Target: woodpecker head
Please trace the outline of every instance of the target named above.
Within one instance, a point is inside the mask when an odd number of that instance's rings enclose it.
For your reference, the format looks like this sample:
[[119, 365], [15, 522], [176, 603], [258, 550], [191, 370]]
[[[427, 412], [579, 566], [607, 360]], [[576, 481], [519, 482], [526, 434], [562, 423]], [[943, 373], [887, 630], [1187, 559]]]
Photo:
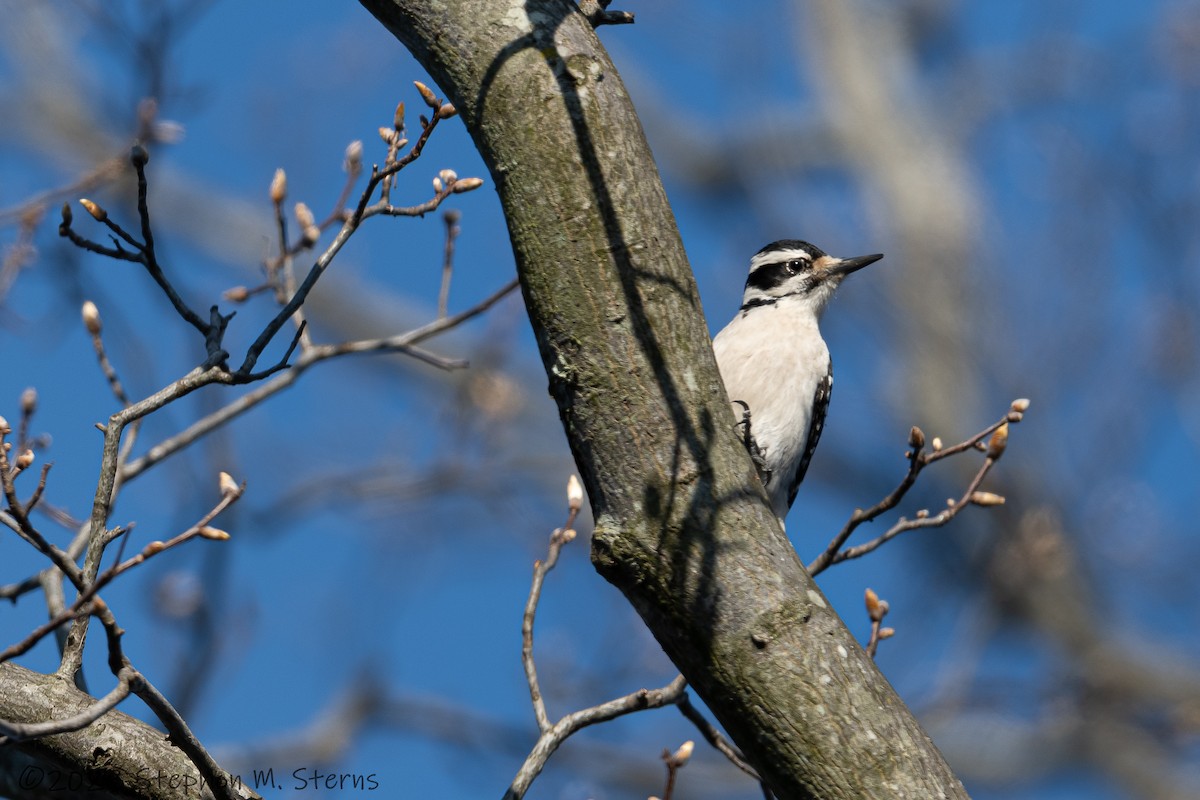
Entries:
[[780, 240], [767, 245], [752, 257], [741, 308], [743, 312], [755, 307], [775, 304], [785, 298], [792, 298], [803, 303], [819, 316], [845, 276], [882, 258], [882, 253], [843, 259], [830, 256], [816, 246], [800, 240]]

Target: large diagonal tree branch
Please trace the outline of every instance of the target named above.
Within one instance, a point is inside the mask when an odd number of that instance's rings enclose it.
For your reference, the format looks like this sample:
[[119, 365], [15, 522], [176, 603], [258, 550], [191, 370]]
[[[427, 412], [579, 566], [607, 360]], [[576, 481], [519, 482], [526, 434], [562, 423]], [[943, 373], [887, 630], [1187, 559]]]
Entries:
[[966, 797], [941, 756], [811, 581], [767, 506], [752, 465], [736, 437], [729, 405], [719, 381], [694, 281], [640, 124], [620, 79], [586, 19], [566, 0], [360, 0], [410, 49], [454, 102], [493, 176], [504, 207], [527, 307], [567, 435], [590, 496], [596, 523], [592, 555], [599, 571], [625, 593], [670, 656], [775, 792], [783, 798]]

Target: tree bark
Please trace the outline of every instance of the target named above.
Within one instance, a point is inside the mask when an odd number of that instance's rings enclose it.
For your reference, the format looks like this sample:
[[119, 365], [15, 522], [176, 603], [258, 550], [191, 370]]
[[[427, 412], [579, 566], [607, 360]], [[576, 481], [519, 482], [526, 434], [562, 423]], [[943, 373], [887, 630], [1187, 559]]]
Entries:
[[[214, 795], [184, 752], [171, 744], [165, 733], [115, 709], [82, 730], [14, 743], [0, 744], [0, 797], [41, 798], [72, 798], [170, 800], [185, 797], [213, 800]], [[90, 706], [96, 700], [75, 688], [72, 680], [33, 672], [13, 663], [1, 663], [0, 668], [0, 692], [3, 718], [15, 722], [41, 722], [65, 718]], [[236, 794], [247, 799], [260, 797], [237, 778], [231, 778]]]
[[778, 796], [790, 798], [967, 797], [943, 758], [825, 600], [771, 514], [752, 465], [737, 438], [727, 398], [721, 388], [697, 292], [655, 165], [625, 88], [590, 26], [567, 0], [360, 0], [417, 58], [454, 102], [490, 171], [503, 204], [528, 311], [566, 432], [594, 511], [593, 561], [599, 571], [628, 597], [669, 655]]

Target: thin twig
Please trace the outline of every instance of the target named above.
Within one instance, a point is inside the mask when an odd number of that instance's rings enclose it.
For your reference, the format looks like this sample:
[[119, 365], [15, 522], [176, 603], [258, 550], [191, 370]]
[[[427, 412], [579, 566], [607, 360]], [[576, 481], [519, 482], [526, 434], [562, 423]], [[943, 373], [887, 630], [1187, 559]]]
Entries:
[[190, 759], [215, 796], [221, 800], [241, 800], [234, 789], [234, 781], [219, 766], [193, 733], [182, 716], [170, 703], [142, 674], [135, 672], [131, 682], [131, 690], [150, 708], [166, 729], [171, 743], [182, 750]]
[[31, 723], [24, 723], [0, 720], [0, 746], [11, 743], [52, 735], [76, 731], [86, 727], [114, 708], [131, 693], [130, 681], [137, 673], [129, 668], [119, 673], [117, 684], [108, 694], [74, 715], [60, 719]]
[[543, 734], [551, 728], [543, 697], [541, 693], [533, 653], [533, 631], [536, 613], [545, 577], [556, 565], [562, 546], [574, 538], [575, 533], [572, 527], [577, 514], [577, 509], [571, 508], [564, 526], [553, 531], [550, 537], [547, 559], [535, 561], [532, 583], [522, 620], [522, 661], [539, 730]]
[[[103, 587], [122, 574], [160, 553], [182, 544], [191, 539], [205, 535], [210, 522], [241, 496], [241, 490], [225, 493], [217, 504], [188, 529], [166, 541], [152, 541], [139, 553], [110, 567], [83, 588], [69, 607], [36, 629], [25, 639], [0, 653], [0, 664], [26, 652], [42, 638], [55, 629], [73, 619], [83, 620], [90, 612], [89, 603]], [[60, 665], [60, 673], [73, 672], [78, 665], [64, 654], [63, 665]], [[129, 529], [116, 530], [118, 535]]]
[[[1017, 423], [1022, 419], [1023, 411], [1016, 410], [1017, 404], [1025, 401], [1015, 401], [1012, 409], [1002, 418], [971, 437], [953, 446], [924, 451], [924, 434], [914, 427], [909, 439], [910, 449], [907, 455], [909, 466], [904, 477], [894, 490], [875, 505], [867, 509], [855, 509], [846, 523], [821, 554], [806, 567], [811, 576], [816, 576], [833, 564], [858, 556], [846, 554], [842, 549], [848, 539], [861, 524], [871, 521], [897, 506], [916, 482], [918, 476], [925, 467], [943, 459], [978, 447], [983, 440], [1008, 423]], [[902, 530], [890, 531], [869, 549], [874, 549], [885, 541], [906, 530], [921, 527], [932, 527], [944, 524], [955, 515], [957, 511], [947, 517], [940, 515], [917, 520]], [[964, 496], [968, 499], [991, 465], [986, 465], [977, 481], [972, 482], [973, 488]], [[859, 556], [871, 550], [863, 550]]]
[[[63, 551], [46, 540], [29, 519], [28, 512], [31, 505], [21, 503], [16, 495], [15, 474], [14, 470], [10, 469], [8, 455], [4, 442], [5, 434], [0, 429], [0, 488], [8, 505], [5, 522], [49, 560], [68, 577], [77, 588], [81, 589], [84, 585], [83, 576], [74, 561]], [[50, 465], [46, 464], [43, 468], [39, 486], [30, 502], [35, 505], [43, 490]]]
[[417, 344], [467, 321], [485, 312], [518, 287], [518, 280], [512, 279], [497, 291], [471, 308], [451, 316], [436, 320], [406, 333], [394, 336], [328, 345], [315, 345], [297, 359], [291, 370], [280, 374], [220, 409], [197, 421], [183, 431], [153, 446], [142, 456], [129, 462], [122, 470], [123, 480], [131, 480], [165, 458], [183, 449], [210, 432], [255, 407], [263, 401], [293, 384], [310, 367], [327, 359], [355, 353], [396, 352], [411, 355], [441, 368], [454, 369], [465, 366], [465, 362], [445, 359], [417, 348]]
[[[438, 112], [424, 128], [417, 142], [406, 155], [388, 164], [382, 169], [374, 168], [354, 210], [346, 215], [342, 227], [327, 248], [318, 258], [290, 298], [249, 347], [242, 365], [236, 372], [241, 375], [250, 375], [258, 359], [280, 329], [305, 302], [307, 297], [336, 255], [368, 215], [368, 205], [376, 189], [385, 178], [395, 174], [418, 158], [425, 144], [442, 117]], [[405, 209], [393, 209], [386, 200], [371, 208], [371, 215], [380, 213], [398, 215]], [[431, 210], [445, 198], [436, 198]], [[448, 194], [450, 190], [448, 186], [444, 191]]]
[[[83, 570], [85, 581], [95, 581], [99, 573], [104, 551], [108, 517], [112, 507], [114, 489], [118, 482], [122, 433], [128, 425], [202, 387], [214, 383], [231, 381], [228, 372], [218, 367], [212, 367], [206, 370], [196, 369], [150, 396], [112, 415], [103, 430], [104, 434], [100, 471], [88, 526], [88, 541]], [[88, 624], [88, 616], [76, 618], [69, 642], [60, 665], [60, 672], [71, 675], [80, 668]]]
[[620, 698], [566, 715], [540, 736], [504, 796], [505, 800], [520, 800], [543, 769], [548, 759], [567, 738], [585, 727], [646, 709], [658, 708], [675, 703], [680, 695], [686, 688], [686, 681], [681, 674], [667, 685], [655, 690], [642, 689]]
[[186, 321], [203, 334], [209, 334], [210, 326], [194, 311], [190, 308], [167, 278], [162, 268], [157, 261], [148, 205], [148, 184], [145, 173], [145, 166], [148, 160], [145, 149], [135, 145], [131, 159], [137, 175], [137, 205], [141, 224], [143, 264], [151, 276], [167, 296], [178, 314]]
[[460, 231], [458, 224], [461, 214], [456, 210], [451, 210], [444, 213], [443, 218], [445, 225], [445, 241], [441, 285], [439, 292], [438, 307], [438, 318], [442, 318], [447, 315], [450, 286], [453, 267], [453, 258], [456, 238]]
[[832, 565], [868, 554], [902, 533], [920, 528], [939, 527], [946, 524], [971, 502], [971, 498], [995, 462], [990, 458], [986, 458], [959, 500], [949, 502], [947, 508], [935, 515], [910, 519], [902, 518], [885, 533], [866, 543], [841, 550], [831, 557], [828, 565]]
[[[0, 652], [0, 664], [26, 652], [49, 633], [73, 619], [84, 620], [91, 611], [88, 603], [107, 585], [122, 574], [164, 551], [168, 550], [196, 537], [205, 535], [210, 522], [241, 496], [240, 490], [235, 493], [226, 493], [217, 504], [190, 528], [166, 541], [152, 541], [140, 552], [126, 560], [117, 563], [97, 576], [92, 582], [81, 589], [74, 602], [67, 608], [33, 631], [23, 640]], [[78, 665], [64, 653], [63, 663], [60, 667], [60, 673], [71, 674]], [[116, 535], [127, 532], [129, 528], [115, 530]]]
[[868, 587], [865, 591], [865, 600], [866, 610], [871, 623], [871, 629], [868, 642], [865, 649], [868, 656], [874, 659], [876, 655], [878, 647], [880, 641], [891, 637], [894, 633], [893, 628], [883, 628], [882, 623], [890, 609], [888, 601], [880, 599], [875, 591]]
[[685, 692], [680, 695], [675, 704], [683, 716], [693, 723], [701, 733], [707, 743], [724, 755], [732, 764], [752, 778], [761, 782], [761, 778], [753, 767], [745, 761], [744, 757], [698, 709], [691, 703], [689, 695]]

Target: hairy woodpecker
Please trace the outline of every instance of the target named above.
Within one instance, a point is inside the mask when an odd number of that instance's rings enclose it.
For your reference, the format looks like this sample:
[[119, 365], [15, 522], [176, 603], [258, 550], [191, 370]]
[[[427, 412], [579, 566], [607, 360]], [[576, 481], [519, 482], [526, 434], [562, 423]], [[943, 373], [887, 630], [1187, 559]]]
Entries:
[[767, 245], [752, 257], [741, 306], [735, 318], [716, 335], [713, 344], [716, 360], [746, 442], [781, 525], [796, 496], [822, 432], [833, 383], [832, 362], [818, 326], [819, 318], [843, 277], [884, 257], [880, 254], [844, 259], [832, 257], [808, 242], [784, 239]]

